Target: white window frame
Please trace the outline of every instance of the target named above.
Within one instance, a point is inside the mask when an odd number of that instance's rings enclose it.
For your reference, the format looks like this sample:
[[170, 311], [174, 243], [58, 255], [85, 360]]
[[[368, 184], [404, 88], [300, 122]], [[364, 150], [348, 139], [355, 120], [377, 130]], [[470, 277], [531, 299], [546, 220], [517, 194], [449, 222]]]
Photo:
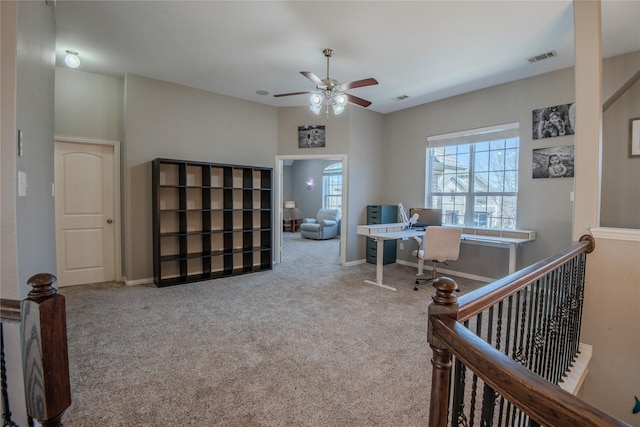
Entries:
[[[446, 193], [452, 196], [465, 198], [464, 226], [476, 228], [493, 228], [513, 230], [517, 228], [517, 199], [518, 195], [517, 184], [515, 192], [503, 191], [496, 192], [484, 191], [475, 191], [474, 186], [474, 163], [473, 159], [474, 149], [473, 144], [512, 139], [517, 139], [517, 157], [519, 157], [520, 144], [519, 139], [519, 123], [510, 123], [499, 125], [427, 137], [425, 185], [425, 206], [433, 207], [434, 197], [440, 197], [446, 195], [442, 192], [434, 193], [432, 187], [432, 162], [431, 156], [435, 148], [443, 148], [464, 145], [470, 145], [469, 156], [469, 166], [466, 192]], [[475, 202], [477, 196], [484, 197], [498, 196], [509, 197], [515, 197], [515, 214], [513, 223], [508, 224], [502, 223], [503, 215], [501, 218], [499, 227], [489, 227], [486, 220], [484, 225], [476, 222]], [[443, 211], [442, 224], [451, 224], [450, 218], [447, 217], [447, 212]], [[519, 179], [519, 163], [516, 157], [516, 179]], [[480, 211], [476, 214], [482, 214], [487, 212]]]
[[[341, 209], [342, 197], [342, 162], [337, 162], [324, 168], [322, 180], [322, 209]], [[333, 185], [327, 181], [331, 180], [339, 180], [339, 192], [329, 192], [329, 187]], [[339, 205], [328, 203], [328, 199], [337, 199]], [[335, 186], [331, 187], [335, 189]]]

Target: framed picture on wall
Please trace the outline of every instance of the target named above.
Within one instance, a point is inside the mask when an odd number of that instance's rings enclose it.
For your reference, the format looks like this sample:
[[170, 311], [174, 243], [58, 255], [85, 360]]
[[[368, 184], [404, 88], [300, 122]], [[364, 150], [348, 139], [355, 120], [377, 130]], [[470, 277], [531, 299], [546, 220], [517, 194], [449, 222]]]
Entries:
[[638, 118], [634, 118], [630, 119], [630, 157], [640, 157], [640, 117]]
[[574, 177], [574, 146], [553, 147], [536, 149], [533, 150], [532, 163], [532, 178], [551, 178]]
[[325, 125], [313, 125], [311, 126], [298, 126], [298, 140], [299, 148], [306, 148], [325, 147]]
[[570, 135], [575, 134], [575, 103], [571, 103], [533, 110], [532, 115], [532, 135], [533, 139], [538, 139]]

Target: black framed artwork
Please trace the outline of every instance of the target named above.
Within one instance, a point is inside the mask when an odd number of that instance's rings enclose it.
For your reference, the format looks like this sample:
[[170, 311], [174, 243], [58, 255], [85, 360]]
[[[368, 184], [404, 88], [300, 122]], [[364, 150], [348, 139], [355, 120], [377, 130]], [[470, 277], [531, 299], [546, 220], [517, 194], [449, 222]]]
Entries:
[[532, 115], [532, 133], [533, 139], [538, 139], [570, 135], [575, 134], [575, 103], [571, 103], [533, 110]]
[[325, 125], [313, 125], [309, 126], [298, 126], [298, 148], [306, 148], [325, 147], [326, 142], [325, 139]]
[[542, 148], [533, 150], [532, 163], [532, 178], [551, 178], [574, 177], [574, 145], [569, 146]]

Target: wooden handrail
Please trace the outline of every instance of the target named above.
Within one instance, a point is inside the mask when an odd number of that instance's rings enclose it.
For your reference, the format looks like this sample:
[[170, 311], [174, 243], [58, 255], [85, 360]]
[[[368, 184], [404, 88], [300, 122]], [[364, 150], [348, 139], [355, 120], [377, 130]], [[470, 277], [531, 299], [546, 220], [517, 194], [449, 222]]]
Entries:
[[547, 274], [576, 256], [584, 252], [591, 253], [595, 248], [595, 239], [589, 235], [583, 235], [580, 241], [565, 251], [553, 256], [548, 257], [532, 265], [462, 296], [457, 299], [459, 310], [457, 316], [458, 322], [463, 322], [494, 305], [497, 300], [502, 300], [514, 294], [523, 289], [531, 283]]
[[[586, 234], [571, 248], [461, 297], [456, 297], [457, 284], [451, 278], [441, 277], [434, 281], [435, 292], [429, 307], [429, 323], [427, 339], [432, 350], [432, 380], [429, 427], [445, 427], [449, 415], [453, 424], [475, 417], [473, 410], [465, 413], [465, 402], [475, 407], [476, 379], [469, 382], [471, 401], [465, 401], [465, 373], [467, 369], [484, 382], [481, 417], [485, 420], [491, 419], [496, 403], [500, 408], [500, 417], [513, 415], [528, 416], [531, 420], [547, 426], [581, 425], [590, 426], [624, 426], [623, 422], [593, 407], [559, 388], [562, 374], [566, 372], [578, 348], [580, 318], [586, 254], [595, 250], [595, 238]], [[452, 387], [452, 355], [456, 360], [455, 383]], [[551, 337], [550, 348], [541, 341]], [[505, 300], [509, 302], [504, 313], [502, 304]], [[469, 327], [469, 322], [475, 325], [475, 333]], [[491, 394], [497, 392], [500, 397], [499, 401]], [[520, 318], [518, 313], [521, 307], [525, 310]]]
[[443, 346], [486, 383], [540, 424], [552, 427], [576, 426], [595, 427], [629, 426], [628, 424], [589, 405], [580, 399], [543, 379], [485, 342], [448, 315], [430, 315], [431, 332]]

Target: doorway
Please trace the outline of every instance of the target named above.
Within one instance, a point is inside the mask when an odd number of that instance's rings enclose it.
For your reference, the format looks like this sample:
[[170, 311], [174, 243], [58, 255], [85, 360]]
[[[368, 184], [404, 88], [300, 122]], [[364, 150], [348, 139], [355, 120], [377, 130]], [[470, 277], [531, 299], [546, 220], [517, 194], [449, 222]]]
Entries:
[[348, 193], [348, 168], [347, 155], [283, 155], [281, 156], [276, 156], [276, 179], [274, 203], [278, 208], [274, 210], [275, 214], [274, 222], [276, 226], [274, 228], [274, 263], [279, 263], [282, 261], [283, 239], [283, 232], [282, 227], [284, 215], [284, 169], [286, 161], [295, 160], [328, 160], [342, 163], [342, 203], [340, 241], [340, 265], [346, 265], [346, 238], [348, 206], [347, 207]]
[[113, 281], [121, 279], [120, 240], [120, 231], [119, 142], [72, 139], [56, 137], [54, 147], [54, 171], [57, 273], [59, 286], [66, 286]]

